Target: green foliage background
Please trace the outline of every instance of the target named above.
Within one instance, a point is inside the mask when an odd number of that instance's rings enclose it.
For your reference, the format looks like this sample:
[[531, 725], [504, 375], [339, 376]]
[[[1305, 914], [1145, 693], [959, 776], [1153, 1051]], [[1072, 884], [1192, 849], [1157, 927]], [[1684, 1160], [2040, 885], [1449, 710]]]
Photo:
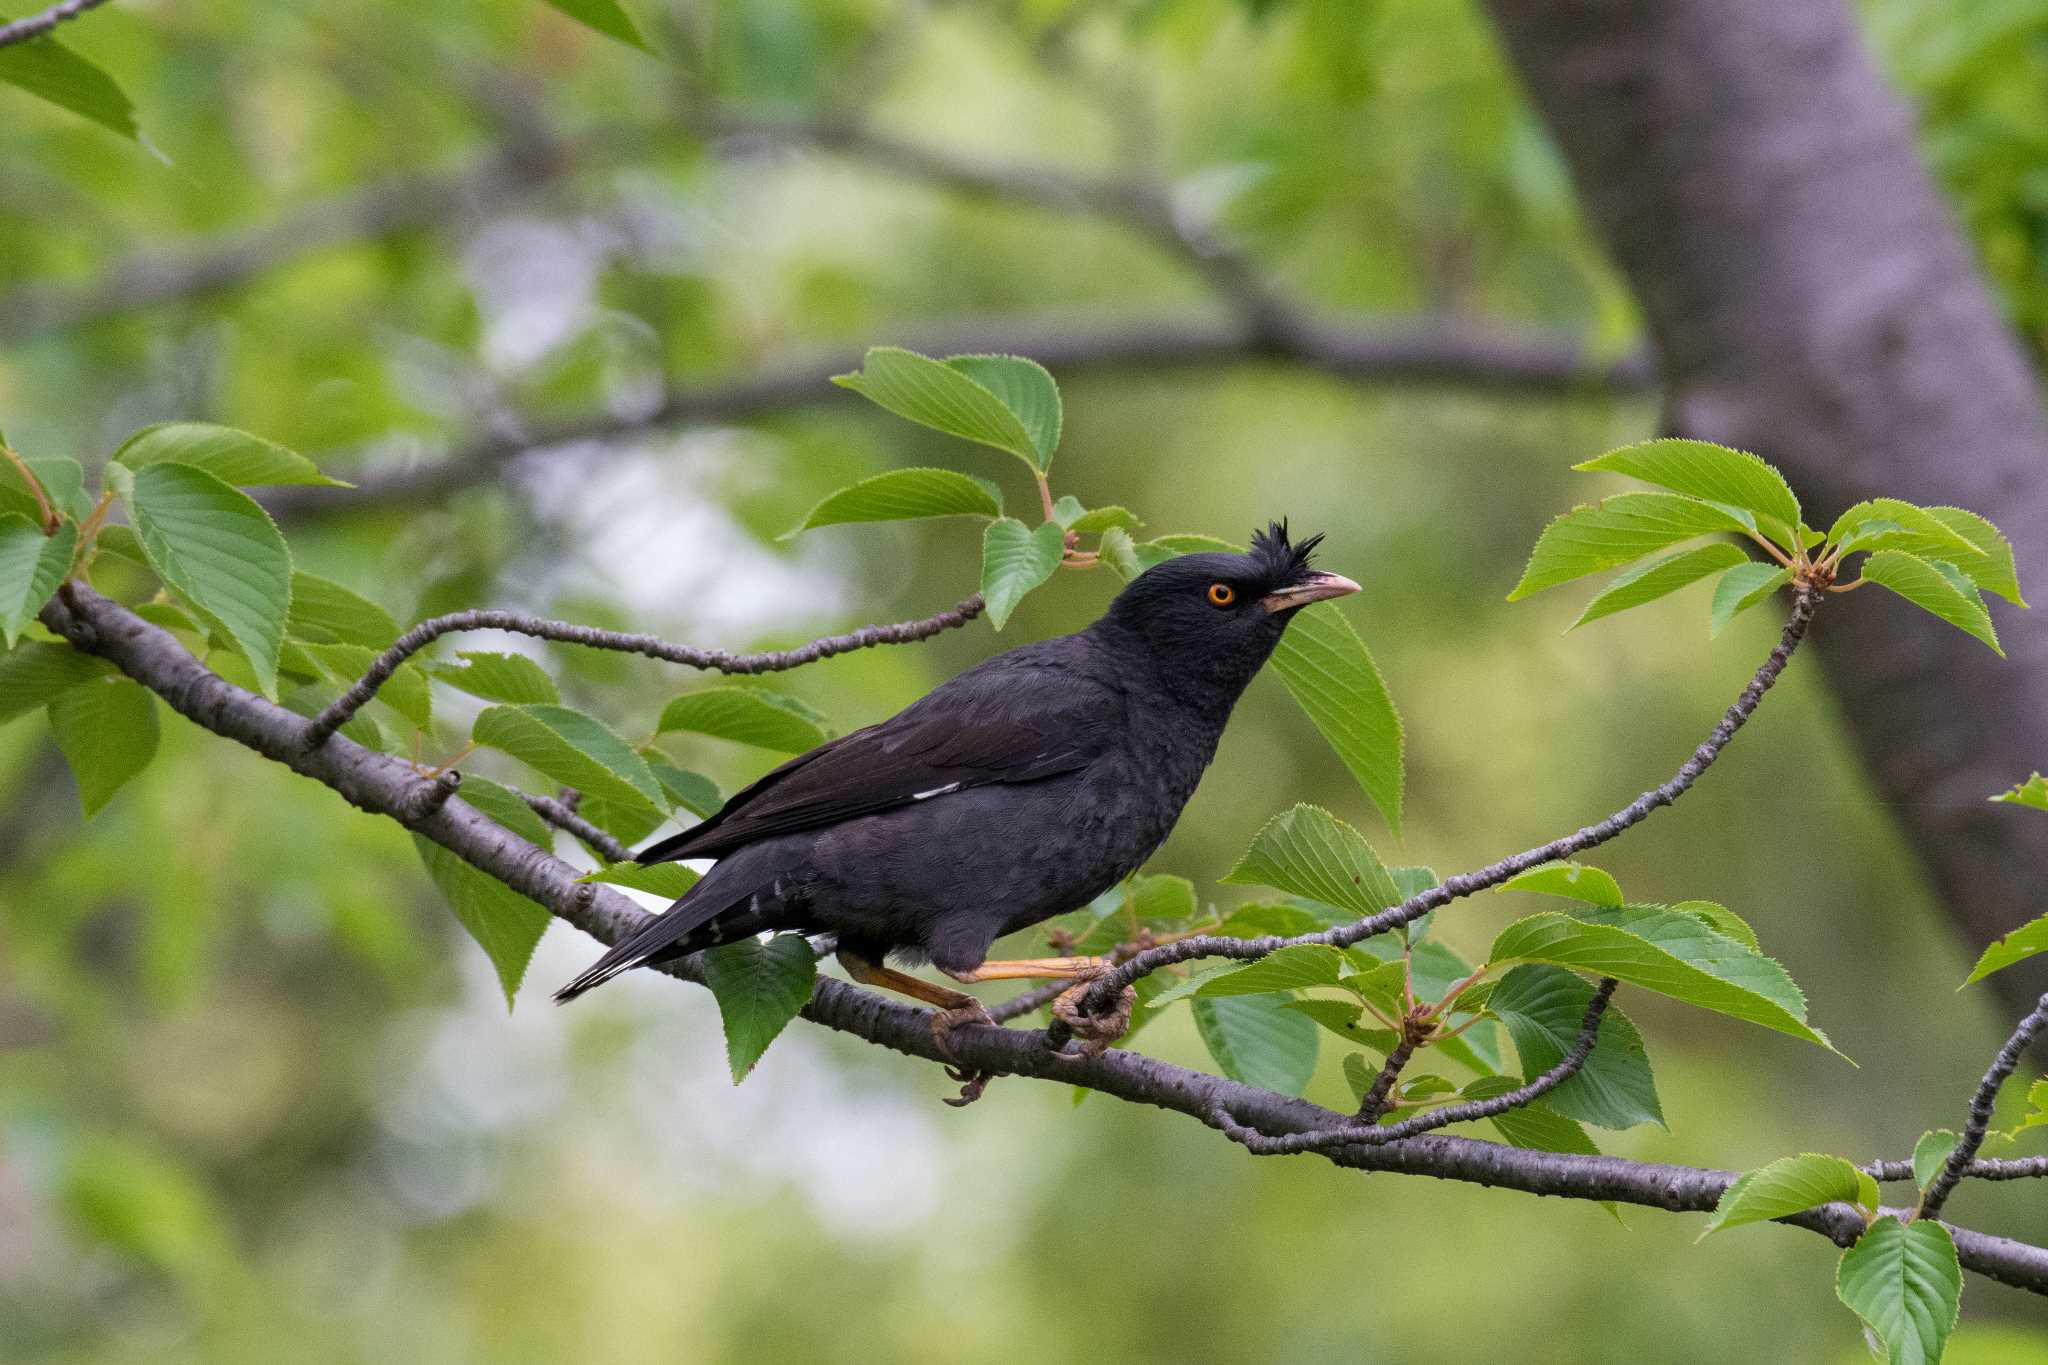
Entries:
[[[509, 1019], [490, 968], [446, 912], [402, 831], [166, 715], [158, 762], [86, 825], [39, 721], [0, 728], [0, 1358], [12, 1360], [712, 1360], [758, 1358], [1179, 1359], [1542, 1358], [1556, 1342], [1584, 1361], [1861, 1358], [1812, 1240], [1743, 1228], [1692, 1246], [1698, 1223], [1331, 1169], [1313, 1159], [1255, 1161], [1188, 1123], [1013, 1081], [957, 1114], [936, 1071], [799, 1028], [733, 1090], [711, 999], [657, 980], [629, 980], [561, 1013], [544, 1000], [593, 950], [555, 926]], [[246, 287], [31, 338], [0, 327], [0, 425], [23, 451], [99, 462], [136, 426], [173, 418], [228, 422], [318, 454], [342, 478], [432, 457], [497, 422], [624, 410], [822, 343], [850, 348], [956, 316], [1207, 316], [1216, 306], [1184, 267], [1117, 225], [964, 199], [813, 150], [723, 154], [685, 130], [705, 98], [788, 112], [867, 103], [881, 128], [974, 153], [1113, 170], [1132, 151], [1156, 157], [1189, 205], [1210, 205], [1292, 294], [1344, 313], [1467, 312], [1559, 327], [1619, 356], [1635, 322], [1475, 10], [1422, 2], [931, 5], [906, 20], [878, 0], [772, 0], [633, 9], [664, 63], [588, 32], [539, 4], [130, 6], [116, 1], [62, 34], [120, 80], [166, 165], [95, 126], [0, 88], [0, 290], [81, 282], [132, 253], [253, 230], [385, 176], [460, 167], [539, 124], [570, 141], [557, 175], [431, 227], [303, 256]], [[1408, 722], [1409, 793], [1397, 861], [1461, 869], [1575, 827], [1669, 774], [1770, 647], [1770, 612], [1740, 616], [1708, 650], [1704, 588], [1563, 638], [1584, 594], [1503, 603], [1541, 524], [1587, 492], [1567, 463], [1650, 432], [1652, 403], [1362, 388], [1275, 365], [1065, 377], [1059, 491], [1234, 540], [1269, 515], [1330, 534], [1324, 561], [1368, 585], [1348, 605]], [[1033, 504], [1025, 470], [824, 389], [800, 411], [539, 455], [454, 498], [289, 525], [300, 567], [364, 590], [402, 618], [496, 604], [740, 648], [939, 609], [977, 585], [978, 528], [831, 527], [777, 540], [830, 490], [889, 467], [942, 464], [1000, 482], [1013, 508]], [[1984, 994], [1951, 994], [1969, 966], [1858, 781], [1808, 659], [1699, 790], [1602, 859], [1637, 896], [1718, 899], [1751, 919], [1812, 997], [1812, 1017], [1862, 1071], [1807, 1045], [1640, 996], [1627, 1005], [1655, 1049], [1667, 1122], [1614, 1140], [1626, 1154], [1746, 1168], [1795, 1150], [1902, 1155], [1924, 1128], [1952, 1122], [2005, 1026]], [[1868, 18], [2014, 317], [2039, 349], [2043, 5], [1879, 2]], [[1159, 867], [1190, 875], [1205, 902], [1248, 895], [1218, 882], [1268, 815], [1304, 798], [1368, 828], [1374, 813], [1273, 678], [1258, 683]], [[919, 647], [857, 653], [789, 676], [786, 686], [842, 730], [880, 718], [998, 645], [981, 624]], [[547, 651], [566, 698], [630, 728], [695, 679], [641, 660]], [[1954, 1360], [2038, 1359], [2016, 1296], [1974, 1287]], [[1115, 589], [1102, 574], [1063, 574], [1018, 606], [1003, 643], [1079, 626]], [[1458, 906], [1436, 931], [1471, 953], [1539, 898], [1507, 896]], [[1973, 1188], [1957, 1216], [2038, 1239], [2048, 1227], [2023, 1191]], [[728, 791], [774, 761], [767, 752], [698, 739], [688, 753]], [[1206, 1064], [1186, 1014], [1147, 1033], [1149, 1051]], [[1349, 1093], [1331, 1062], [1310, 1095]]]

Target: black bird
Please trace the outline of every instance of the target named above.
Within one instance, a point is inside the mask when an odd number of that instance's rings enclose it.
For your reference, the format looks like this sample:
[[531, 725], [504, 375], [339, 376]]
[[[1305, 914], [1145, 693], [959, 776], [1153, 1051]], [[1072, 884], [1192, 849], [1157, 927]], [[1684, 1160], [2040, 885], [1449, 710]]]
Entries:
[[[1320, 535], [1293, 545], [1283, 522], [1255, 535], [1250, 553], [1195, 553], [1162, 562], [1130, 582], [1100, 619], [1080, 632], [1013, 648], [952, 678], [897, 715], [797, 756], [738, 793], [709, 819], [636, 854], [640, 863], [702, 858], [719, 860], [681, 899], [556, 994], [563, 1003], [625, 971], [771, 930], [837, 934], [838, 956], [852, 977], [939, 1006], [934, 1031], [988, 1018], [975, 998], [887, 968], [888, 956], [926, 960], [960, 982], [1025, 977], [1093, 979], [1109, 963], [1081, 956], [992, 963], [986, 955], [997, 938], [1083, 905], [1137, 869], [1166, 838], [1211, 760], [1232, 708], [1301, 606], [1359, 590], [1351, 579], [1309, 567]], [[1122, 1018], [1083, 1032], [1103, 1047], [1127, 1022], [1128, 996]], [[1069, 991], [1061, 1017], [1080, 1023]]]

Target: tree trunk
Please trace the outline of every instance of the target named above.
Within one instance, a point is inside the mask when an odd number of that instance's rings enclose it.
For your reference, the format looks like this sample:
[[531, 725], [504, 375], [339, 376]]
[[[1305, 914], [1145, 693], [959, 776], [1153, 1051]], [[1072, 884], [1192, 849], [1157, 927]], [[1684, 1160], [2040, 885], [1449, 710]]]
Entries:
[[[1753, 450], [1779, 463], [1821, 528], [1846, 505], [1873, 494], [1964, 506], [1993, 518], [2014, 540], [2023, 576], [2048, 564], [2048, 466], [2036, 380], [1989, 298], [1945, 206], [1918, 161], [1909, 111], [1877, 73], [1848, 8], [1836, 0], [1487, 0], [1510, 55], [1567, 158], [1587, 212], [1631, 282], [1665, 367], [1668, 429]], [[1835, 599], [1815, 624], [1815, 640], [1854, 743], [1972, 949], [2046, 909], [2038, 892], [2048, 865], [2048, 818], [1984, 800], [2048, 763], [2048, 624], [2002, 606], [1996, 612], [2009, 660], [1877, 589]], [[2040, 989], [2017, 971], [2003, 987], [2016, 1000]]]

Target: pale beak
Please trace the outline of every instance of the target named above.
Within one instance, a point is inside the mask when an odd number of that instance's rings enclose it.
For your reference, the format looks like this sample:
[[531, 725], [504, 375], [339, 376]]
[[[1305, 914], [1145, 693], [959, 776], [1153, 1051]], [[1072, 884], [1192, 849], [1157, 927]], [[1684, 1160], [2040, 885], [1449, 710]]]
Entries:
[[1269, 594], [1261, 599], [1261, 605], [1269, 614], [1300, 607], [1316, 602], [1346, 595], [1360, 591], [1360, 584], [1340, 574], [1316, 571], [1292, 586]]

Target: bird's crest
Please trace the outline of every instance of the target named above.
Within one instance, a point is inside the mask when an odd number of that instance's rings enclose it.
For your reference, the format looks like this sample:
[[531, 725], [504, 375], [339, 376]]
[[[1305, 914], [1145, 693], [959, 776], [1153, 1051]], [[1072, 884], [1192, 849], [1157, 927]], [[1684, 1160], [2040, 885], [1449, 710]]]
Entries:
[[1265, 531], [1254, 531], [1249, 554], [1258, 565], [1262, 579], [1278, 587], [1293, 584], [1307, 574], [1313, 554], [1324, 537], [1320, 533], [1309, 537], [1298, 544], [1290, 543], [1287, 521], [1271, 522]]

